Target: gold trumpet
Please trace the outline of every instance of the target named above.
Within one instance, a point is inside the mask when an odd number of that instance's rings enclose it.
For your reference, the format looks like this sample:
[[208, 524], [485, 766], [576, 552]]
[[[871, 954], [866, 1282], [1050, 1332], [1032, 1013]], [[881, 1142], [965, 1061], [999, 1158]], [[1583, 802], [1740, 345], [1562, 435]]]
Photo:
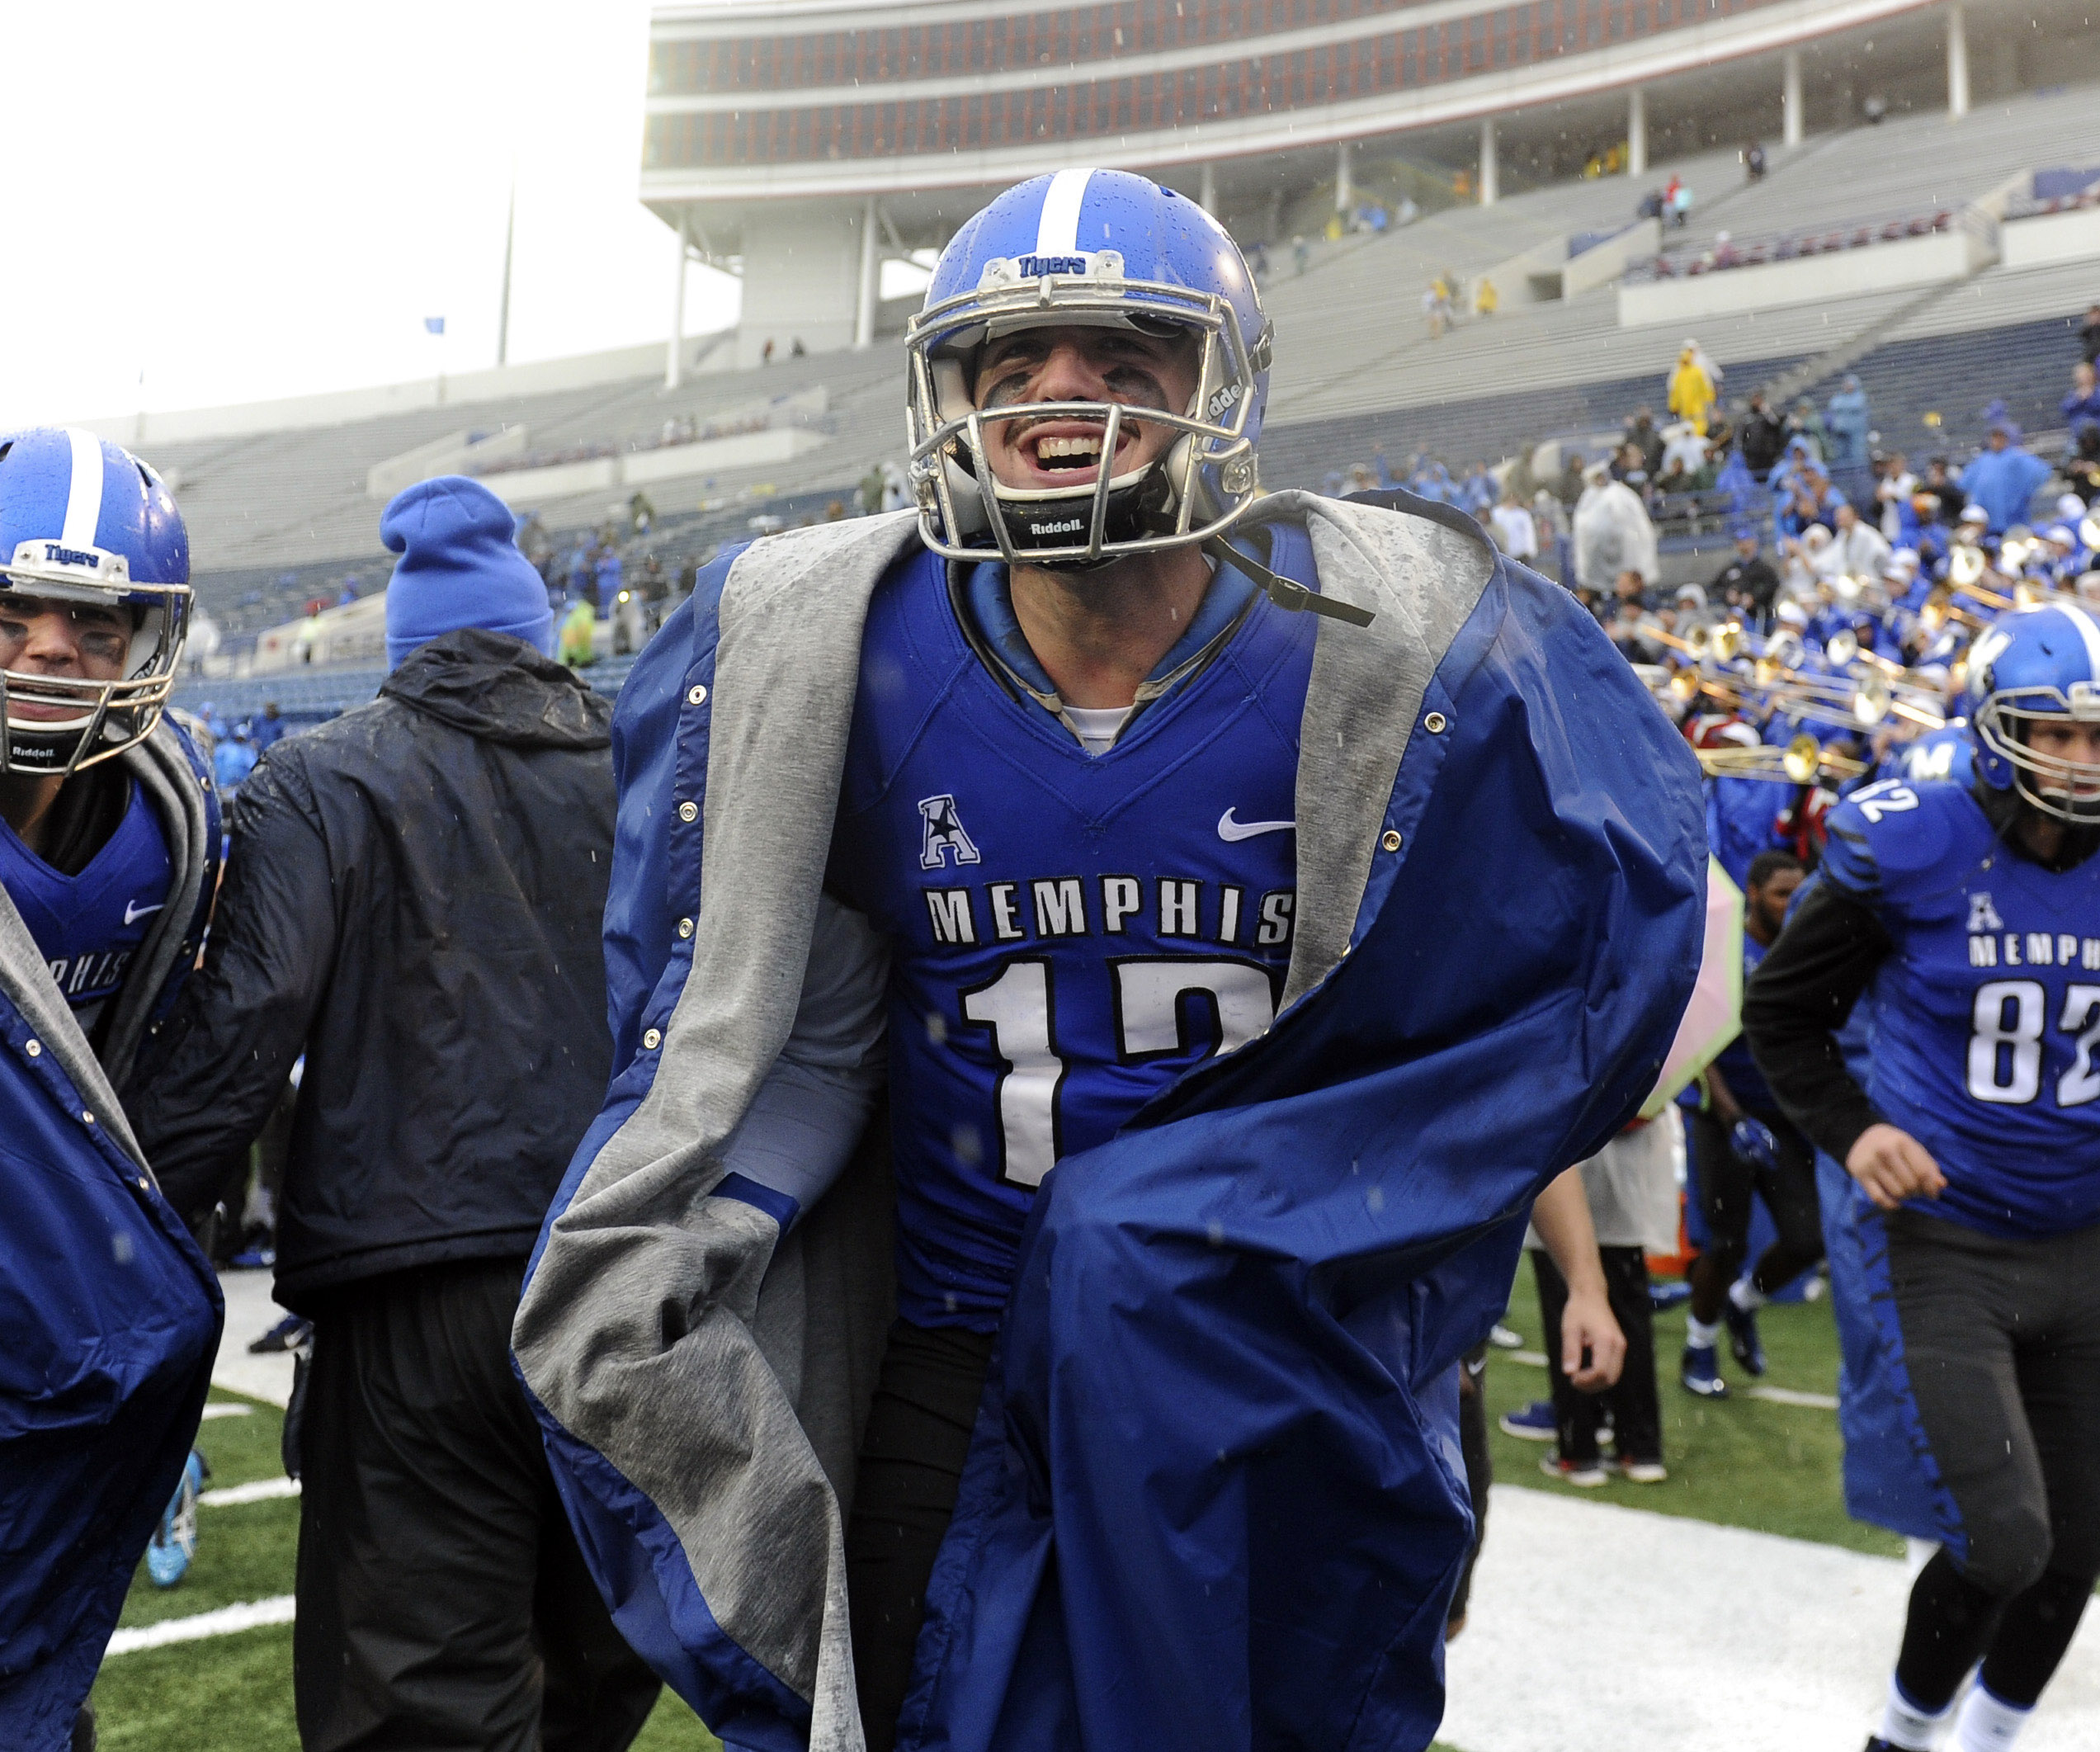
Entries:
[[1827, 752], [1813, 735], [1803, 731], [1783, 748], [1767, 744], [1694, 750], [1703, 771], [1710, 777], [1731, 777], [1801, 785], [1814, 782], [1819, 777], [1848, 777], [1860, 776], [1867, 770], [1866, 763]]

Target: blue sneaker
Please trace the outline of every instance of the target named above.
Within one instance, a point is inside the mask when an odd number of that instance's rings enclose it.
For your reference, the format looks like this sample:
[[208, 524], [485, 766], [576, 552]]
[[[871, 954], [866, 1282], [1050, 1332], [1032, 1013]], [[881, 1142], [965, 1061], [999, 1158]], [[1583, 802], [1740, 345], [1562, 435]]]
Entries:
[[1556, 1419], [1550, 1401], [1533, 1401], [1522, 1409], [1503, 1415], [1498, 1420], [1499, 1426], [1504, 1433], [1521, 1440], [1552, 1442], [1557, 1438]]
[[154, 1586], [163, 1589], [175, 1586], [184, 1576], [196, 1553], [197, 1501], [209, 1471], [201, 1455], [193, 1449], [186, 1459], [177, 1490], [149, 1544], [145, 1558], [149, 1579]]
[[1766, 1355], [1760, 1339], [1755, 1312], [1739, 1308], [1731, 1298], [1724, 1301], [1724, 1317], [1730, 1337], [1730, 1348], [1734, 1361], [1753, 1377], [1763, 1377], [1767, 1369]]
[[1692, 1293], [1691, 1285], [1682, 1281], [1651, 1281], [1648, 1292], [1651, 1310], [1663, 1313], [1689, 1301]]
[[1728, 1396], [1728, 1386], [1719, 1373], [1716, 1348], [1713, 1346], [1687, 1346], [1683, 1349], [1681, 1365], [1681, 1381], [1685, 1389], [1701, 1397], [1719, 1400]]

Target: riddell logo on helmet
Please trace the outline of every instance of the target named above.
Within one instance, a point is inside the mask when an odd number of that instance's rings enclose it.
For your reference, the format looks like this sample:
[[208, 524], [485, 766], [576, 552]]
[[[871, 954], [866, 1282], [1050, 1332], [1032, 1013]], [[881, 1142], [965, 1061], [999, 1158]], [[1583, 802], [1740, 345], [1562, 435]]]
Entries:
[[1086, 526], [1084, 518], [1075, 518], [1050, 523], [1031, 522], [1029, 527], [1031, 533], [1036, 536], [1074, 533], [1083, 531]]

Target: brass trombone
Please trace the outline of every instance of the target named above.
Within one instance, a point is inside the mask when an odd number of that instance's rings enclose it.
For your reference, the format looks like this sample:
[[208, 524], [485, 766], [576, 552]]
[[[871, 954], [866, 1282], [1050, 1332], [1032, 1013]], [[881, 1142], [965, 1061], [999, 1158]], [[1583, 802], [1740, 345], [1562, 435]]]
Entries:
[[1820, 777], [1843, 778], [1860, 776], [1868, 770], [1866, 763], [1829, 752], [1810, 734], [1803, 731], [1783, 747], [1762, 744], [1754, 747], [1727, 747], [1693, 751], [1707, 776], [1740, 777], [1800, 785], [1814, 782]]

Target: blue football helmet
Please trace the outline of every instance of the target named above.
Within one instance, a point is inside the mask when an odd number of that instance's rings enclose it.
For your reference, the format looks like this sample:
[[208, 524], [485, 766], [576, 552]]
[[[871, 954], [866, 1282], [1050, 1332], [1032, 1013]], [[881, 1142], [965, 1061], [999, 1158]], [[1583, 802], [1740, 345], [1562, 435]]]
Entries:
[[[1006, 191], [967, 223], [941, 253], [923, 305], [906, 331], [910, 479], [926, 545], [944, 556], [1078, 567], [1220, 537], [1248, 509], [1258, 491], [1255, 451], [1267, 392], [1272, 331], [1245, 262], [1225, 229], [1197, 204], [1137, 174], [1076, 168], [1034, 178]], [[1151, 408], [1104, 402], [1025, 403], [980, 410], [974, 399], [975, 362], [988, 340], [1043, 326], [1124, 327], [1158, 337], [1183, 332], [1201, 345], [1196, 389], [1186, 408]], [[1099, 461], [1071, 467], [1073, 486], [1017, 489], [995, 479], [984, 446], [987, 423], [1055, 419], [1100, 423]], [[1116, 474], [1114, 460], [1126, 426], [1164, 426], [1180, 433], [1157, 461]]]
[[2034, 724], [2051, 720], [2100, 724], [2100, 626], [2088, 610], [2071, 602], [2009, 612], [1977, 636], [1968, 654], [1967, 712], [1976, 752], [1976, 770], [1984, 782], [1999, 791], [2013, 790], [2035, 809], [2062, 820], [2083, 824], [2100, 824], [2100, 763], [2074, 762], [2040, 755], [2030, 745]]
[[[0, 436], [0, 765], [14, 773], [63, 776], [122, 752], [152, 734], [173, 686], [191, 612], [186, 527], [167, 488], [149, 466], [124, 449], [78, 428], [32, 428]], [[26, 668], [24, 602], [64, 608], [87, 605], [119, 611], [129, 619], [128, 645], [116, 675], [97, 678]]]

